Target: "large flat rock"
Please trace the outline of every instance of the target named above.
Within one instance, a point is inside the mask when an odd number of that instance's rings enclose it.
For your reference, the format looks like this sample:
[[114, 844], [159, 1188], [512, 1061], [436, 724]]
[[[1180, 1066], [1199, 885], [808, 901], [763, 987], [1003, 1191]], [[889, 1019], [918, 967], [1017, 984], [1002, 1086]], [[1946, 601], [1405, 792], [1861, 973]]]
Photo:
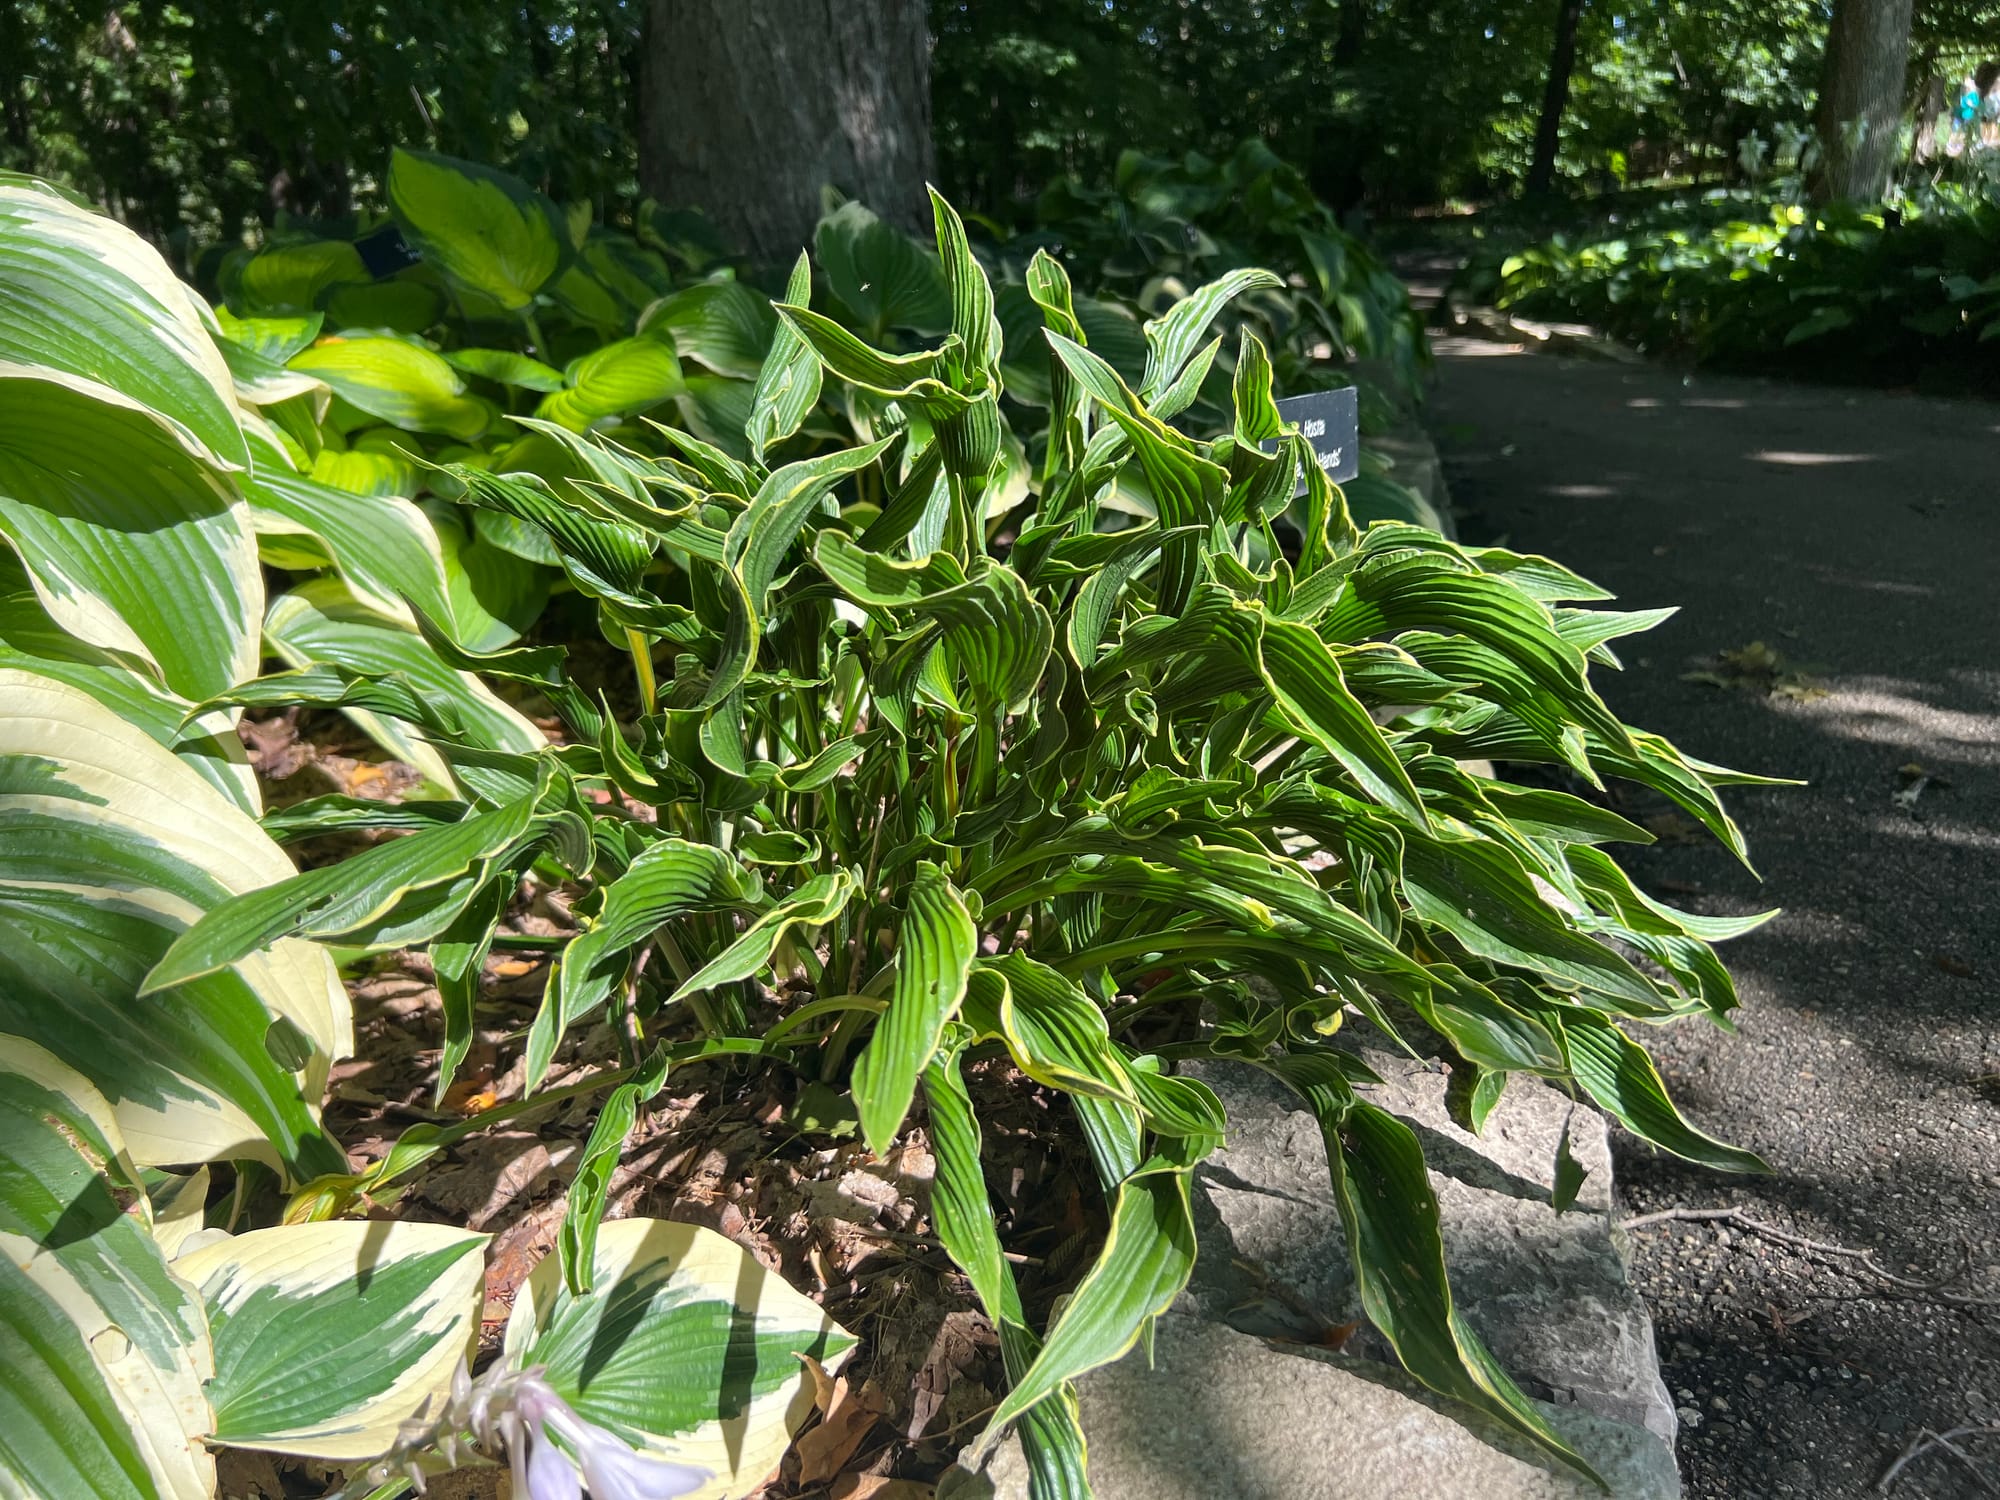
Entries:
[[[1524, 1500], [1600, 1494], [1594, 1486], [1410, 1380], [1366, 1322], [1335, 1354], [1326, 1347], [1361, 1316], [1317, 1123], [1292, 1092], [1253, 1066], [1217, 1062], [1199, 1066], [1229, 1112], [1229, 1145], [1196, 1170], [1194, 1200], [1200, 1255], [1191, 1285], [1158, 1328], [1154, 1369], [1137, 1353], [1079, 1383], [1093, 1484], [1101, 1500], [1229, 1496], [1253, 1500], [1348, 1496]], [[1456, 1303], [1502, 1364], [1622, 1500], [1676, 1500], [1675, 1412], [1660, 1377], [1650, 1322], [1609, 1236], [1611, 1159], [1602, 1118], [1535, 1080], [1516, 1080], [1478, 1138], [1450, 1122], [1441, 1067], [1370, 1049], [1362, 1054], [1385, 1081], [1368, 1096], [1412, 1125], [1423, 1143], [1441, 1213]], [[1026, 1497], [1025, 1473], [1011, 1445], [982, 1478], [958, 1473], [939, 1497]], [[1556, 1148], [1565, 1128], [1587, 1177], [1572, 1209], [1557, 1215], [1551, 1201]]]
[[[1605, 1493], [1579, 1474], [1546, 1466], [1492, 1427], [1469, 1428], [1401, 1373], [1341, 1355], [1276, 1345], [1199, 1317], [1171, 1311], [1157, 1322], [1154, 1367], [1135, 1356], [1094, 1374], [1079, 1387], [1093, 1490], [1099, 1500], [1546, 1500], [1602, 1500]], [[1617, 1500], [1669, 1500], [1680, 1493], [1672, 1453], [1640, 1429], [1598, 1418], [1576, 1407], [1547, 1407], [1544, 1412], [1569, 1442], [1591, 1460]], [[983, 1474], [951, 1470], [937, 1500], [1026, 1500], [1028, 1475], [1019, 1448], [1010, 1439]]]

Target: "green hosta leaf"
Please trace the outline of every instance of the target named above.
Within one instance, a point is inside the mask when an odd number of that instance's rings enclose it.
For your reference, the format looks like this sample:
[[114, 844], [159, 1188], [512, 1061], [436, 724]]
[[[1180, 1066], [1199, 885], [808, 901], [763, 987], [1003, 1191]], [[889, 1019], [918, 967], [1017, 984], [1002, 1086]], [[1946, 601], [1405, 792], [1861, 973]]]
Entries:
[[548, 198], [508, 174], [443, 155], [397, 148], [392, 155], [386, 186], [389, 205], [408, 238], [425, 259], [457, 283], [489, 297], [507, 312], [523, 308], [562, 270], [570, 255], [570, 241], [562, 214]]
[[400, 279], [378, 282], [337, 284], [324, 299], [329, 326], [336, 330], [365, 329], [421, 334], [438, 322], [445, 311], [445, 298], [440, 290], [416, 280]]
[[[1004, 1365], [1009, 1381], [1018, 1380], [1031, 1366], [1042, 1345], [1026, 1324], [1014, 1277], [1002, 1251], [980, 1161], [980, 1131], [959, 1071], [956, 1048], [936, 1056], [923, 1073], [929, 1127], [936, 1165], [931, 1197], [932, 1218], [940, 1241], [971, 1283], [991, 1324], [999, 1334]], [[1038, 1500], [1084, 1500], [1089, 1495], [1084, 1444], [1073, 1388], [1065, 1385], [1022, 1416], [1019, 1429], [1031, 1475], [1031, 1494]]]
[[1345, 1079], [1319, 1057], [1284, 1058], [1272, 1067], [1305, 1097], [1319, 1121], [1364, 1310], [1410, 1372], [1434, 1390], [1472, 1406], [1595, 1478], [1564, 1444], [1496, 1362], [1454, 1307], [1446, 1272], [1438, 1210], [1418, 1140], [1409, 1127], [1394, 1116], [1355, 1097]]
[[631, 338], [604, 345], [572, 362], [566, 373], [567, 388], [548, 396], [537, 409], [538, 416], [580, 432], [596, 422], [651, 408], [679, 394], [686, 387], [673, 348], [653, 338]]
[[1311, 630], [1287, 621], [1267, 619], [1262, 622], [1260, 653], [1263, 675], [1283, 707], [1306, 737], [1335, 758], [1371, 797], [1402, 813], [1420, 828], [1429, 827], [1429, 818], [1401, 760], [1362, 704], [1347, 687], [1337, 657]]
[[481, 348], [447, 350], [443, 357], [458, 370], [502, 384], [545, 393], [564, 389], [565, 379], [561, 372], [540, 361], [512, 350]]
[[[18, 671], [0, 671], [0, 883], [9, 938], [0, 965], [0, 1030], [31, 1038], [89, 1077], [112, 1101], [123, 1133], [142, 1162], [187, 1162], [241, 1155], [310, 1166], [333, 1152], [318, 1131], [316, 1108], [331, 1060], [352, 1050], [350, 1005], [328, 958], [308, 945], [287, 942], [184, 996], [154, 1003], [137, 994], [144, 967], [201, 914], [292, 876], [292, 864], [246, 814], [155, 741], [76, 688]], [[270, 1056], [266, 1037], [277, 1023], [310, 1043], [303, 1065]]]
[[814, 352], [827, 371], [852, 384], [890, 399], [916, 399], [933, 421], [941, 421], [967, 408], [971, 399], [948, 384], [956, 339], [948, 339], [942, 349], [899, 355], [882, 354], [831, 319], [802, 306], [778, 305], [775, 312]]
[[814, 253], [834, 296], [847, 311], [854, 326], [868, 341], [879, 344], [890, 328], [905, 328], [922, 335], [942, 334], [952, 325], [952, 301], [939, 259], [910, 236], [888, 224], [859, 202], [849, 202], [820, 220], [815, 232]]
[[0, 183], [0, 365], [38, 367], [69, 382], [117, 391], [132, 405], [155, 414], [194, 455], [226, 467], [247, 466], [230, 371], [207, 331], [198, 302], [154, 249], [126, 227], [77, 206], [44, 184], [16, 177]]
[[546, 481], [531, 473], [495, 474], [457, 464], [446, 471], [466, 486], [466, 502], [534, 526], [548, 537], [561, 557], [583, 568], [602, 590], [627, 593], [636, 590], [653, 552], [651, 541], [635, 528], [558, 495]]
[[1194, 1267], [1195, 1241], [1185, 1166], [1154, 1157], [1118, 1187], [1105, 1247], [1050, 1329], [1041, 1351], [999, 1405], [972, 1451], [975, 1457], [989, 1450], [1010, 1423], [1079, 1375], [1122, 1357], [1179, 1293]]
[[666, 334], [681, 358], [694, 361], [734, 381], [756, 381], [777, 326], [769, 302], [764, 296], [733, 280], [716, 280], [685, 288], [655, 302], [640, 321], [639, 332], [650, 339]]
[[634, 1218], [606, 1223], [599, 1230], [588, 1295], [576, 1296], [565, 1287], [558, 1257], [547, 1257], [521, 1286], [506, 1330], [505, 1357], [520, 1366], [544, 1366], [547, 1380], [580, 1416], [623, 1437], [643, 1453], [708, 1470], [713, 1480], [696, 1493], [705, 1500], [744, 1493], [763, 1482], [812, 1408], [812, 1391], [798, 1356], [808, 1355], [837, 1370], [855, 1339], [743, 1250], [713, 1231], [685, 1224]]
[[1281, 279], [1267, 270], [1241, 269], [1232, 271], [1174, 304], [1167, 313], [1146, 323], [1144, 331], [1148, 352], [1146, 367], [1139, 389], [1142, 399], [1152, 404], [1174, 384], [1195, 352], [1208, 326], [1229, 301], [1247, 291], [1284, 286]]
[[132, 657], [176, 694], [199, 698], [254, 673], [258, 657], [254, 617], [262, 610], [263, 584], [245, 508], [227, 479], [191, 455], [163, 419], [104, 387], [0, 364], [0, 534], [18, 552], [50, 617], [84, 642]]
[[420, 941], [445, 929], [472, 897], [489, 862], [501, 861], [545, 836], [533, 795], [499, 808], [372, 847], [341, 864], [302, 873], [218, 906], [179, 938], [147, 978], [147, 993], [181, 984], [236, 962], [281, 937], [346, 938], [381, 947]]
[[666, 1003], [676, 1003], [688, 995], [754, 976], [769, 963], [779, 941], [795, 926], [823, 926], [834, 919], [857, 892], [857, 880], [845, 869], [814, 877], [764, 914], [716, 958], [681, 983]]
[[1668, 1095], [1656, 1067], [1645, 1051], [1609, 1021], [1565, 1010], [1560, 1017], [1560, 1030], [1573, 1074], [1599, 1107], [1611, 1114], [1636, 1135], [1680, 1157], [1718, 1170], [1763, 1173], [1771, 1167], [1755, 1153], [1718, 1142], [1686, 1123]]
[[666, 1081], [668, 1062], [665, 1052], [657, 1052], [640, 1071], [638, 1078], [615, 1089], [602, 1107], [578, 1159], [559, 1236], [559, 1250], [566, 1292], [575, 1297], [586, 1296], [593, 1291], [596, 1244], [613, 1175], [636, 1120], [639, 1106], [656, 1095]]
[[[821, 389], [821, 361], [790, 324], [778, 324], [757, 378], [751, 417], [746, 432], [752, 456], [764, 463], [767, 447], [794, 435], [817, 402]], [[790, 275], [784, 303], [805, 308], [811, 295], [811, 267], [803, 252]]]
[[334, 287], [368, 283], [372, 278], [354, 244], [339, 239], [270, 244], [243, 263], [229, 291], [232, 299], [247, 311], [260, 316], [307, 314], [322, 305], [324, 295]]
[[1452, 934], [1472, 952], [1502, 963], [1528, 968], [1609, 996], [1641, 1014], [1656, 1014], [1667, 1008], [1657, 988], [1612, 949], [1575, 930], [1539, 893], [1518, 860], [1494, 840], [1440, 832], [1433, 838], [1409, 837], [1404, 852], [1405, 891], [1414, 914]]
[[5, 1171], [0, 1173], [0, 1360], [8, 1374], [0, 1386], [0, 1492], [24, 1496], [136, 1496], [154, 1500], [199, 1500], [214, 1493], [216, 1467], [201, 1441], [212, 1421], [203, 1382], [213, 1370], [204, 1309], [191, 1287], [171, 1273], [153, 1236], [138, 1172], [127, 1155], [110, 1108], [86, 1079], [31, 1042], [0, 1035], [0, 1140], [5, 1140]]
[[934, 188], [930, 189], [939, 258], [952, 304], [951, 330], [960, 342], [961, 384], [995, 372], [1002, 354], [1002, 332], [995, 316], [992, 290], [984, 271], [973, 255], [960, 217]]
[[467, 395], [462, 377], [442, 356], [419, 344], [394, 337], [335, 337], [324, 339], [292, 358], [289, 368], [319, 378], [354, 407], [406, 431], [440, 433], [466, 442], [485, 434], [494, 414], [486, 404]]
[[229, 1446], [268, 1449], [332, 1460], [372, 1459], [394, 1444], [401, 1423], [445, 1399], [453, 1372], [474, 1350], [482, 1301], [486, 1236], [444, 1225], [407, 1222], [334, 1221], [286, 1225], [237, 1235], [190, 1250], [174, 1263], [175, 1272], [200, 1289], [213, 1340], [215, 1371], [207, 1390], [215, 1412], [212, 1440]]
[[868, 1044], [854, 1066], [852, 1086], [865, 1138], [872, 1150], [885, 1155], [912, 1103], [917, 1079], [937, 1049], [945, 1027], [963, 998], [968, 974], [978, 946], [978, 933], [963, 898], [938, 866], [920, 861], [905, 904], [889, 1008], [878, 1021]]
[[[466, 648], [477, 653], [494, 650], [512, 643], [539, 617], [547, 601], [553, 576], [548, 570], [487, 542], [465, 523], [463, 512], [445, 502], [433, 501], [423, 505], [442, 555], [450, 603], [449, 619]], [[502, 519], [497, 513], [487, 512], [494, 520]]]

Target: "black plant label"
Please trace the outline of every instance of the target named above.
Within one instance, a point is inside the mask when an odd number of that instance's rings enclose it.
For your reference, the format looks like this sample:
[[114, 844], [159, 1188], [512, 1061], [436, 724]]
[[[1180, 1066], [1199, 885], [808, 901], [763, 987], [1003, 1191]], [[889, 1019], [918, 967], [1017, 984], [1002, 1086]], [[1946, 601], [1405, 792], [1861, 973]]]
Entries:
[[[1313, 447], [1321, 468], [1330, 480], [1339, 483], [1355, 478], [1359, 472], [1358, 391], [1353, 386], [1278, 399], [1276, 405], [1280, 418], [1287, 424], [1296, 423]], [[1266, 451], [1275, 451], [1276, 439], [1269, 439], [1259, 445]], [[1302, 480], [1297, 493], [1306, 493]]]

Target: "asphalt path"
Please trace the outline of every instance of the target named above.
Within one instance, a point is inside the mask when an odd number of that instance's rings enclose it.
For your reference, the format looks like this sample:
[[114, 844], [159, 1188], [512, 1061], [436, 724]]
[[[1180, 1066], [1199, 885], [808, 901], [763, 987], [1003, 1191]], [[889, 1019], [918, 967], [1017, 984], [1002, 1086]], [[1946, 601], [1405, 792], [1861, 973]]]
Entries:
[[1549, 554], [1617, 592], [1622, 609], [1677, 604], [1681, 612], [1654, 633], [1619, 643], [1626, 670], [1595, 673], [1614, 710], [1704, 759], [1809, 784], [1730, 793], [1761, 881], [1654, 797], [1628, 794], [1623, 806], [1661, 836], [1621, 858], [1661, 898], [1705, 913], [1784, 908], [1776, 922], [1724, 948], [1744, 998], [1737, 1033], [1687, 1026], [1649, 1035], [1671, 1087], [1696, 1123], [1767, 1157], [1770, 1178], [1733, 1179], [1660, 1159], [1628, 1140], [1619, 1153], [1620, 1199], [1627, 1214], [1727, 1207], [1788, 1234], [1872, 1256], [1868, 1263], [1717, 1220], [1659, 1222], [1630, 1233], [1635, 1279], [1653, 1307], [1666, 1379], [1683, 1413], [1682, 1474], [1694, 1498], [1872, 1495], [1898, 1457], [1913, 1452], [1888, 1490], [1894, 1497], [2000, 1495], [2000, 1307], [2000, 1208], [2000, 407], [1556, 357], [1504, 344], [1446, 337], [1428, 410], [1466, 538]]

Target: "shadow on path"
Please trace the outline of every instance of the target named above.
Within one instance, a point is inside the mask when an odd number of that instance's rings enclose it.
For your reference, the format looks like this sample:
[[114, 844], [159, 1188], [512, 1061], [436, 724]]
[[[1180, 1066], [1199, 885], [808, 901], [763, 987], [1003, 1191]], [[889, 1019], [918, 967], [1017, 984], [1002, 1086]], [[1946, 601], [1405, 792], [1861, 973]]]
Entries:
[[[1887, 1269], [1927, 1277], [2000, 1260], [2000, 407], [1575, 361], [1446, 338], [1429, 415], [1468, 538], [1551, 555], [1620, 594], [1619, 608], [1682, 607], [1659, 631], [1622, 643], [1626, 672], [1597, 674], [1613, 709], [1708, 761], [1810, 780], [1800, 789], [1740, 790], [1729, 797], [1764, 879], [1761, 884], [1662, 805], [1628, 793], [1627, 814], [1651, 819], [1661, 842], [1622, 856], [1649, 891], [1698, 911], [1786, 908], [1780, 920], [1724, 950], [1744, 993], [1740, 1035], [1685, 1028], [1650, 1039], [1687, 1111], [1709, 1130], [1761, 1151], [1777, 1168], [1771, 1180], [1728, 1179], [1623, 1149], [1621, 1193], [1630, 1211], [1729, 1204], [1815, 1238], [1876, 1251]], [[1685, 1411], [1681, 1457], [1690, 1497], [1865, 1495], [1919, 1429], [2000, 1422], [2000, 1315], [1884, 1298], [1779, 1246], [1705, 1223], [1637, 1232], [1634, 1277], [1654, 1306], [1667, 1382]], [[1689, 682], [1681, 674], [1756, 640], [1774, 648], [1821, 696], [1789, 697]], [[1933, 1451], [1904, 1470], [1894, 1496], [1960, 1497], [1982, 1492], [1970, 1467]], [[1913, 807], [1894, 802], [1909, 765], [1932, 777]], [[2000, 1440], [1965, 1449], [2000, 1486]]]

